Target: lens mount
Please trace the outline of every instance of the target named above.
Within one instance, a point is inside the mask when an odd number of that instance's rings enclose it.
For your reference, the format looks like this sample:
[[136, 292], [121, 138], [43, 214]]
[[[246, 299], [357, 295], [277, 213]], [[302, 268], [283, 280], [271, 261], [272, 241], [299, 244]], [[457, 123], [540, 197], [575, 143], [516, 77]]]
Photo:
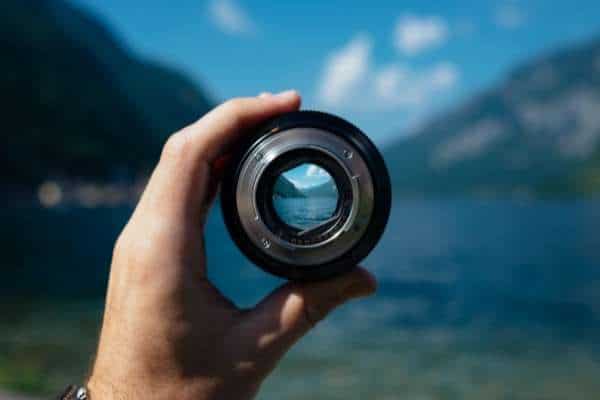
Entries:
[[[221, 190], [221, 204], [225, 222], [236, 244], [249, 259], [265, 270], [281, 277], [298, 280], [313, 280], [329, 277], [351, 268], [371, 251], [381, 236], [389, 215], [391, 195], [387, 169], [377, 149], [363, 133], [351, 124], [332, 115], [310, 111], [301, 111], [280, 116], [259, 129], [238, 149], [226, 171]], [[321, 168], [332, 178], [336, 188], [337, 198], [333, 215], [315, 226], [304, 228], [290, 225], [278, 214], [273, 199], [277, 179], [286, 171], [307, 163]]]

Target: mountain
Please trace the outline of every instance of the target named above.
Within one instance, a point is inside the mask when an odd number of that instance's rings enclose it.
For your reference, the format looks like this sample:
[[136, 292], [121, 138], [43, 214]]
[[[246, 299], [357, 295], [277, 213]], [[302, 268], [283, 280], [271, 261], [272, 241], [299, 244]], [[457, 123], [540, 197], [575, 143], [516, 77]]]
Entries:
[[540, 57], [516, 69], [499, 85], [481, 94], [454, 110], [431, 121], [406, 139], [398, 142], [384, 150], [384, 156], [389, 164], [396, 194], [436, 195], [455, 194], [483, 194], [490, 195], [517, 194], [549, 196], [582, 195], [600, 192], [600, 38]]
[[338, 193], [336, 184], [332, 180], [319, 185], [303, 188], [301, 190], [303, 194], [307, 197], [337, 197]]
[[273, 194], [285, 198], [301, 198], [306, 197], [302, 192], [302, 191], [295, 186], [294, 183], [287, 179], [281, 174], [277, 179], [274, 186], [273, 190]]
[[93, 180], [128, 179], [145, 172], [153, 166], [159, 156], [162, 143], [170, 133], [193, 121], [210, 108], [208, 96], [182, 75], [170, 68], [136, 57], [117, 40], [113, 34], [94, 17], [62, 0], [3, 0], [0, 16], [0, 36], [2, 40], [3, 63], [0, 67], [0, 88], [2, 92], [3, 144], [0, 148], [0, 184], [33, 185], [51, 176]]
[[295, 198], [318, 197], [337, 197], [338, 193], [337, 188], [334, 182], [328, 182], [315, 186], [301, 188], [296, 186], [293, 182], [287, 179], [282, 175], [278, 177], [275, 183], [273, 191], [274, 195], [286, 198]]

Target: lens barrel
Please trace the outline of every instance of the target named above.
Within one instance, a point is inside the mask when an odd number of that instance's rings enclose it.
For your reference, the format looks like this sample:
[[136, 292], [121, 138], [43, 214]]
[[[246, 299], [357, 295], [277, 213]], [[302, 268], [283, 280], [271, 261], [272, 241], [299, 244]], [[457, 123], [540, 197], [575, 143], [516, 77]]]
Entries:
[[374, 144], [357, 127], [336, 116], [316, 111], [298, 111], [276, 117], [250, 134], [234, 153], [226, 169], [221, 189], [221, 204], [224, 221], [235, 243], [251, 261], [266, 271], [284, 278], [296, 280], [318, 280], [342, 273], [352, 268], [370, 253], [381, 237], [389, 216], [391, 201], [391, 189], [389, 175], [383, 159]]

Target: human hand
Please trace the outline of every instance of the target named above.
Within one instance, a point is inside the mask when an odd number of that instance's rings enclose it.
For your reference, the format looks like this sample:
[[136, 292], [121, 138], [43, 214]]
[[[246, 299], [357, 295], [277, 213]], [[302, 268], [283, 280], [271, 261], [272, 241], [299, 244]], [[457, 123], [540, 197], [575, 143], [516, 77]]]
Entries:
[[265, 94], [258, 97], [231, 100], [214, 109], [196, 122], [171, 136], [164, 148], [159, 162], [130, 220], [119, 237], [114, 248], [103, 323], [97, 354], [88, 385], [91, 400], [130, 399], [250, 399], [256, 394], [261, 383], [289, 348], [335, 307], [350, 299], [371, 294], [375, 289], [375, 279], [366, 271], [358, 267], [343, 276], [312, 284], [286, 283], [249, 311], [239, 309], [222, 295], [207, 279], [203, 234], [204, 221], [216, 193], [225, 157], [244, 132], [267, 119], [299, 108], [301, 98], [294, 92], [285, 92], [278, 95]]

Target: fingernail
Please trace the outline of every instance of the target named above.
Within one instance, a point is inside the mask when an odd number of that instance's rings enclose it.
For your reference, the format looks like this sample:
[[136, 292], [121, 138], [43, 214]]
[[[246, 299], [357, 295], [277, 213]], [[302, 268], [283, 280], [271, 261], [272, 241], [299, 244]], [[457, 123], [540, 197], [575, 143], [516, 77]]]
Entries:
[[288, 90], [275, 94], [274, 96], [279, 99], [289, 99], [298, 95], [296, 90]]
[[273, 96], [274, 95], [270, 92], [262, 92], [257, 96], [260, 98], [268, 98]]

